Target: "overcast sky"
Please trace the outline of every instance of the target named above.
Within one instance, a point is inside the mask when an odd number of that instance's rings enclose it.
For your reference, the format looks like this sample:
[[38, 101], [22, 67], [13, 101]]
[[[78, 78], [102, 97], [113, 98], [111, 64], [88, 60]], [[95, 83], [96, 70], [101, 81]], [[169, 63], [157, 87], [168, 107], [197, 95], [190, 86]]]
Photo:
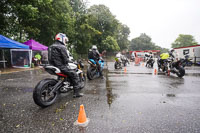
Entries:
[[131, 32], [130, 35], [130, 40], [133, 38], [138, 37], [141, 33], [145, 33], [151, 37], [153, 42], [162, 47], [169, 48], [171, 47], [171, 43], [175, 41], [179, 34], [188, 34], [193, 35], [196, 41], [200, 44], [200, 0], [87, 0], [89, 6], [96, 4], [105, 4], [121, 23], [125, 24], [129, 27]]

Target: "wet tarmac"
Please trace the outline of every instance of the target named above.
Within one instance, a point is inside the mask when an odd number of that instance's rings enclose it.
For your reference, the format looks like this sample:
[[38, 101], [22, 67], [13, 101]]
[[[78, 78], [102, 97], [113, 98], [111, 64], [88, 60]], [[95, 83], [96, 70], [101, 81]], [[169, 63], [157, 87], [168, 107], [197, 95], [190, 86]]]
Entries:
[[[172, 74], [168, 76], [160, 72], [156, 76], [152, 70], [143, 66], [136, 66], [132, 63], [124, 69], [116, 70], [114, 68], [114, 62], [108, 62], [104, 73], [105, 79], [96, 79], [91, 81], [87, 81], [87, 85], [82, 91], [85, 95], [81, 98], [76, 99], [72, 98], [72, 92], [60, 95], [55, 104], [47, 108], [40, 108], [33, 102], [32, 95], [33, 88], [41, 80], [45, 78], [55, 78], [47, 73], [40, 69], [0, 75], [0, 132], [5, 133], [9, 132], [18, 133], [26, 132], [31, 133], [53, 133], [57, 132], [62, 133], [162, 133], [160, 132], [169, 133], [200, 133], [200, 86], [200, 69], [195, 67], [186, 68], [186, 75], [182, 78], [178, 78], [176, 75]], [[84, 105], [87, 117], [90, 118], [90, 122], [86, 128], [81, 128], [72, 124], [78, 119], [79, 107], [82, 103]]]

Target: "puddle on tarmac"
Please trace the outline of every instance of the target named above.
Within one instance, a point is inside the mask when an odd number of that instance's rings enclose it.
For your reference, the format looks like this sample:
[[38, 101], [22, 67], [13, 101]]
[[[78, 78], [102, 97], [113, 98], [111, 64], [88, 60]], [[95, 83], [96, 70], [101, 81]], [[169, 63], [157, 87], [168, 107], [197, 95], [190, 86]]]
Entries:
[[194, 76], [199, 77], [200, 75], [200, 73], [187, 73], [184, 75], [190, 76]]
[[114, 96], [112, 92], [112, 89], [110, 84], [111, 82], [110, 83], [108, 75], [109, 71], [107, 68], [106, 73], [106, 83], [107, 97], [107, 102], [110, 108], [113, 101], [114, 97]]
[[174, 94], [166, 94], [167, 97], [176, 97], [176, 95]]
[[[141, 74], [148, 75], [152, 75], [152, 72], [146, 73], [148, 72], [144, 73], [132, 72], [125, 72], [127, 73], [121, 72], [109, 72], [109, 76], [111, 74], [120, 74], [121, 77], [121, 75], [130, 74]], [[165, 75], [165, 73], [159, 73], [156, 75]]]

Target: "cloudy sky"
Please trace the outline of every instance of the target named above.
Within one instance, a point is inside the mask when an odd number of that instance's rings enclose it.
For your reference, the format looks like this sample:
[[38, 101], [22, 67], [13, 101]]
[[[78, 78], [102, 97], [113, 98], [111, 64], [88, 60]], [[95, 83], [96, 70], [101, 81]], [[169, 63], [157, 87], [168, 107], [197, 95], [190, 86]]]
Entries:
[[177, 38], [179, 34], [188, 34], [193, 35], [196, 41], [200, 44], [200, 0], [86, 0], [89, 2], [88, 5], [89, 6], [96, 4], [104, 4], [109, 8], [113, 15], [115, 15], [118, 20], [129, 27], [131, 32], [130, 35], [130, 40], [133, 38], [138, 37], [141, 33], [145, 33], [151, 37], [153, 42], [162, 47], [169, 48], [171, 47], [171, 43]]

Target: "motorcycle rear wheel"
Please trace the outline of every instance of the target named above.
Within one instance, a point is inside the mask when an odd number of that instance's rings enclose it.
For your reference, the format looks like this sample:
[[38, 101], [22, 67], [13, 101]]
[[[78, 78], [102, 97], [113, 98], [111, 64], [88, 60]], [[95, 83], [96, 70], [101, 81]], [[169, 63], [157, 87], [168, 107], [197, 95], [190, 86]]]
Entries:
[[114, 68], [117, 69], [122, 69], [122, 67], [120, 63], [116, 62], [115, 61]]
[[40, 81], [34, 89], [33, 94], [33, 99], [35, 103], [39, 106], [45, 108], [43, 107], [47, 107], [53, 104], [55, 101], [58, 95], [58, 93], [56, 92], [51, 95], [50, 94], [51, 89], [52, 91], [53, 86], [55, 86], [58, 81], [54, 79], [45, 79], [41, 81]]
[[114, 67], [115, 69], [119, 68], [117, 66], [117, 62], [115, 62]]
[[85, 87], [86, 83], [86, 78], [85, 74], [81, 75], [82, 74], [79, 75], [81, 87], [79, 88], [82, 89]]
[[180, 67], [178, 71], [180, 72], [176, 73], [178, 77], [182, 78], [185, 74], [185, 69], [182, 67]]

